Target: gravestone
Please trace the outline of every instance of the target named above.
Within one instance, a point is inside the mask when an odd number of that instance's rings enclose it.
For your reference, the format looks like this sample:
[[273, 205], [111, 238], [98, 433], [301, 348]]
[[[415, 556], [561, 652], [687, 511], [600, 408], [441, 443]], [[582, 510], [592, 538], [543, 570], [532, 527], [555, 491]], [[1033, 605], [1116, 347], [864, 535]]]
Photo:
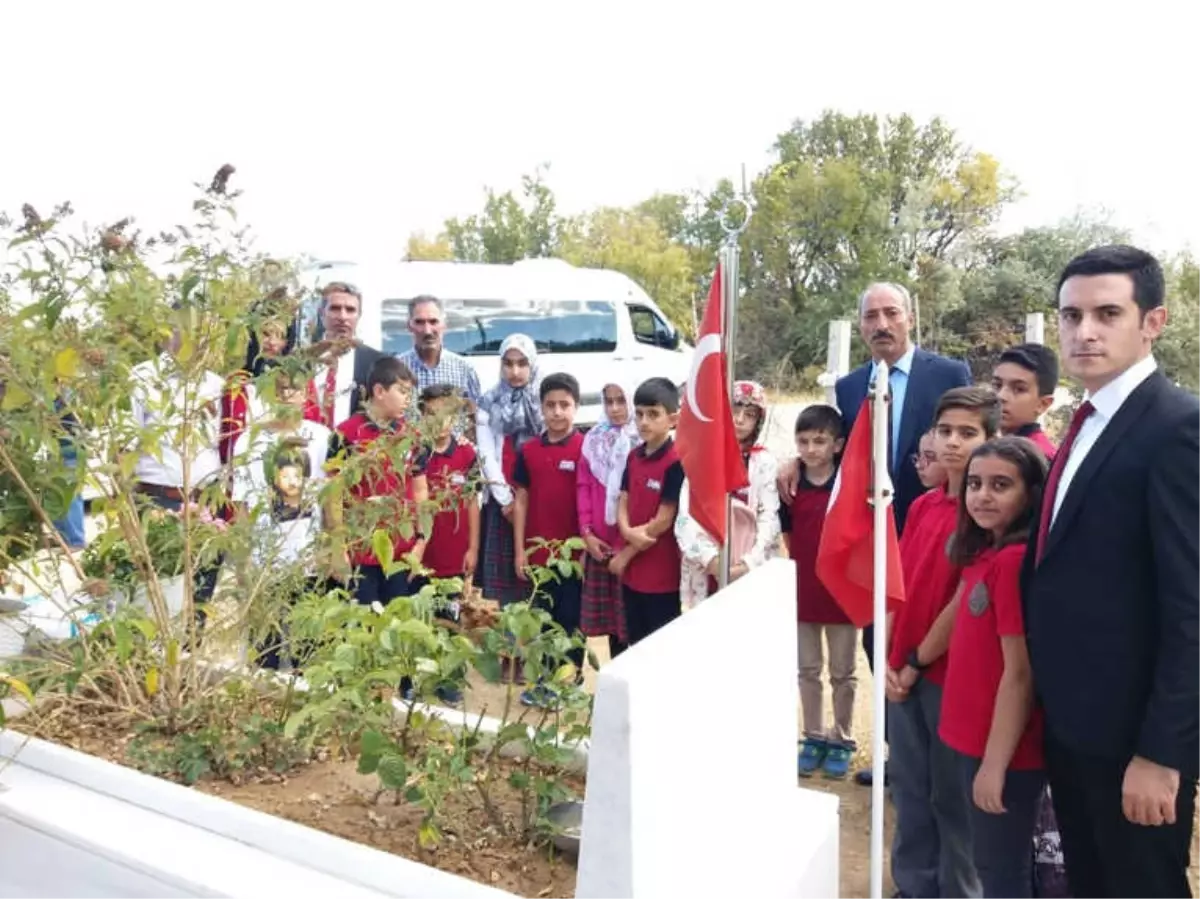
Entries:
[[605, 666], [598, 675], [576, 892], [576, 897], [728, 896], [838, 896], [838, 813], [836, 796], [797, 787], [798, 688], [794, 566], [789, 560], [773, 560], [742, 578]]

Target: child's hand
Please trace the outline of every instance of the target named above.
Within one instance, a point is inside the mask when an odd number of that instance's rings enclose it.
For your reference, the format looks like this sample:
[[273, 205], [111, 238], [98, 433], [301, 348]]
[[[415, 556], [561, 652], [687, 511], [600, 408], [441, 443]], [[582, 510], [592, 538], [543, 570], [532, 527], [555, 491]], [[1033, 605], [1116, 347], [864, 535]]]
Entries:
[[657, 542], [657, 538], [649, 535], [646, 529], [646, 525], [629, 528], [626, 534], [628, 542], [639, 551], [644, 551], [652, 546]]
[[528, 581], [528, 565], [526, 552], [522, 549], [515, 550], [514, 563], [515, 571], [517, 579], [522, 582]]
[[588, 552], [595, 561], [602, 562], [607, 560], [614, 554], [611, 546], [593, 534], [589, 534], [584, 538]]
[[719, 554], [712, 558], [705, 568], [706, 575], [714, 579], [719, 579], [720, 571], [721, 558]]
[[748, 565], [744, 562], [738, 562], [731, 567], [729, 579], [731, 583], [748, 573], [749, 569]]
[[468, 582], [473, 578], [478, 562], [478, 550], [469, 548], [465, 554], [462, 565], [463, 571], [463, 579]]
[[633, 555], [630, 549], [627, 547], [615, 554], [609, 561], [608, 566], [610, 573], [617, 577], [622, 577]]
[[906, 664], [897, 674], [899, 684], [907, 694], [920, 678], [920, 673], [916, 668]]
[[1002, 814], [1006, 813], [1002, 798], [1006, 772], [1004, 768], [991, 764], [985, 760], [981, 765], [973, 781], [973, 801], [978, 808], [990, 814]]
[[513, 503], [510, 503], [501, 507], [501, 513], [505, 520], [509, 521], [511, 523], [513, 515]]
[[908, 689], [902, 686], [899, 677], [899, 673], [892, 669], [888, 669], [886, 676], [885, 694], [887, 699], [894, 702], [903, 702], [907, 700], [908, 696]]

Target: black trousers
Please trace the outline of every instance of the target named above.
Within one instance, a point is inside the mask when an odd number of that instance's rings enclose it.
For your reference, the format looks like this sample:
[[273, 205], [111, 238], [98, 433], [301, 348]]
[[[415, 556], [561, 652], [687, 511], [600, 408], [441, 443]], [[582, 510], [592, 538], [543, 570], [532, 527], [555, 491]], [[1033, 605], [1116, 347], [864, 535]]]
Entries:
[[1126, 820], [1122, 810], [1122, 788], [1126, 763], [1078, 753], [1047, 734], [1045, 755], [1054, 809], [1058, 822], [1067, 876], [1073, 897], [1192, 897], [1188, 868], [1197, 787], [1194, 779], [1182, 778], [1176, 800], [1176, 824], [1151, 827], [1138, 825]]
[[668, 593], [644, 593], [622, 585], [623, 604], [626, 620], [626, 626], [629, 646], [633, 646], [681, 615], [681, 600], [679, 591]]
[[317, 593], [329, 591], [334, 587], [324, 577], [308, 577], [293, 594], [287, 597], [286, 606], [280, 609], [280, 620], [268, 627], [256, 642], [255, 655], [258, 664], [262, 669], [279, 670], [286, 658], [293, 671], [300, 671], [312, 648], [299, 645], [293, 645], [289, 637], [286, 620], [291, 608], [307, 593]]
[[378, 601], [385, 606], [395, 598], [412, 596], [419, 592], [421, 585], [420, 579], [410, 579], [407, 571], [398, 571], [390, 576], [385, 575], [380, 565], [361, 565], [356, 567], [352, 581], [353, 586], [352, 591], [356, 601], [361, 605], [369, 605], [373, 602]]
[[[578, 635], [581, 619], [582, 593], [582, 578], [572, 577], [549, 581], [541, 587], [533, 603], [535, 607], [549, 611], [554, 621], [558, 624], [570, 635]], [[568, 655], [577, 670], [579, 677], [582, 677], [585, 655], [585, 651], [582, 647], [571, 651]]]

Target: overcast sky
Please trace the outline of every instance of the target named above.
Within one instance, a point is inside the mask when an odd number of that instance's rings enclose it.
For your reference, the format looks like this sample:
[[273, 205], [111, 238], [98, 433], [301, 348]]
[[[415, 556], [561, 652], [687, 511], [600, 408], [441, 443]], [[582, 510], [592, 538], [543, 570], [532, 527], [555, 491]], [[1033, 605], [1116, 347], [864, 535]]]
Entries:
[[550, 181], [565, 211], [633, 203], [655, 192], [710, 187], [719, 178], [764, 165], [774, 137], [796, 117], [815, 117], [822, 109], [942, 115], [967, 142], [998, 157], [1027, 193], [1004, 226], [1051, 223], [1079, 208], [1104, 208], [1152, 249], [1199, 248], [1194, 4], [1141, 0], [1103, 11], [1103, 4], [1073, 0], [992, 3], [743, 1], [703, 12], [696, 2], [447, 2], [443, 0], [293, 4], [219, 0], [160, 2], [0, 0], [4, 126], [0, 139], [0, 207], [13, 212], [26, 200], [43, 209], [69, 197], [87, 221], [112, 220], [132, 212], [144, 227], [184, 220], [193, 180], [206, 180], [225, 161], [236, 165], [242, 212], [268, 251], [363, 259], [402, 252], [408, 233], [478, 209], [484, 185], [509, 188], [541, 161], [551, 162]]

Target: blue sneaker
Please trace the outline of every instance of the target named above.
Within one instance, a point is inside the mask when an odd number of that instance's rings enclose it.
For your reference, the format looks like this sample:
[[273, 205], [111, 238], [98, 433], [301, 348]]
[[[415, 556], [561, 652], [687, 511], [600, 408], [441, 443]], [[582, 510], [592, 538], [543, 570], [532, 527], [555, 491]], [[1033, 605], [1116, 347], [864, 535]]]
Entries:
[[856, 747], [852, 743], [830, 743], [821, 766], [822, 774], [827, 778], [841, 780], [847, 776], [849, 765]]
[[461, 704], [463, 700], [463, 692], [453, 686], [445, 685], [436, 688], [435, 694], [439, 701], [445, 705], [456, 706]]
[[801, 745], [801, 750], [798, 757], [798, 772], [800, 777], [811, 777], [822, 765], [829, 747], [828, 743], [822, 739], [806, 738]]
[[556, 705], [557, 697], [551, 689], [540, 684], [532, 687], [522, 692], [520, 696], [520, 702], [525, 706], [546, 709], [551, 709]]

